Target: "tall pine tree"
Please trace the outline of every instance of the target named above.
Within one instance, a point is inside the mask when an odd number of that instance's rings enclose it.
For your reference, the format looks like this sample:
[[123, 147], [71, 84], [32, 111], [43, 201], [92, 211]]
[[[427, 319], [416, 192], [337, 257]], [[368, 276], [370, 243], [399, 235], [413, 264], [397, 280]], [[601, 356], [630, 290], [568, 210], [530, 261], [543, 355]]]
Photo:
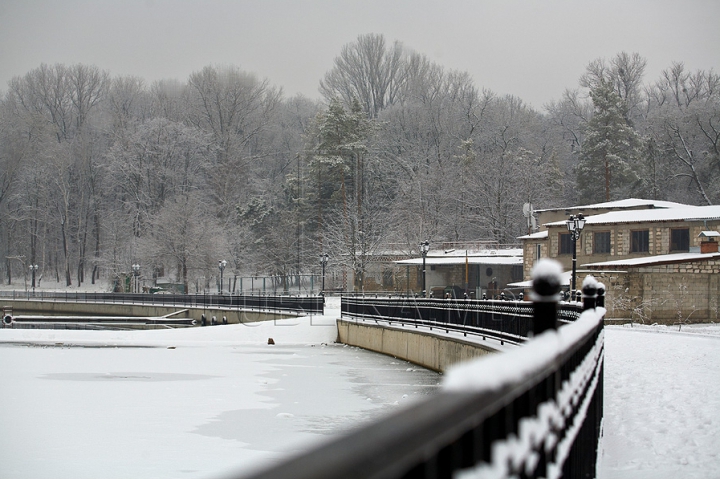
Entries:
[[627, 122], [626, 103], [613, 89], [612, 85], [602, 79], [590, 92], [594, 107], [594, 113], [587, 125], [586, 134], [580, 153], [580, 157], [577, 167], [577, 186], [581, 201], [608, 201], [629, 196], [638, 180], [638, 176], [633, 168], [639, 158], [641, 142], [639, 135]]

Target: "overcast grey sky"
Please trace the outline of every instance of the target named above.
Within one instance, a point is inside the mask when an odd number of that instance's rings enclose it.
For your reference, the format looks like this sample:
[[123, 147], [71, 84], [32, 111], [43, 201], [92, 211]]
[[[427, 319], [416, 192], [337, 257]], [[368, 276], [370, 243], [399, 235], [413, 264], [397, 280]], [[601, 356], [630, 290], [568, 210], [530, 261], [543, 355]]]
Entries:
[[5, 91], [12, 76], [22, 75], [44, 63], [93, 64], [115, 75], [137, 75], [149, 82], [169, 78], [185, 81], [189, 74], [210, 64], [235, 65], [284, 88], [287, 97], [299, 93], [316, 99], [319, 79], [331, 68], [343, 45], [366, 33], [382, 33], [388, 41], [397, 40], [448, 69], [468, 71], [478, 86], [502, 94], [514, 94], [537, 108], [561, 95], [565, 88], [575, 87], [588, 62], [600, 57], [609, 59], [621, 51], [637, 52], [648, 60], [645, 82], [653, 81], [674, 61], [683, 61], [688, 68], [720, 71], [720, 0], [228, 0], [0, 0], [0, 91]]

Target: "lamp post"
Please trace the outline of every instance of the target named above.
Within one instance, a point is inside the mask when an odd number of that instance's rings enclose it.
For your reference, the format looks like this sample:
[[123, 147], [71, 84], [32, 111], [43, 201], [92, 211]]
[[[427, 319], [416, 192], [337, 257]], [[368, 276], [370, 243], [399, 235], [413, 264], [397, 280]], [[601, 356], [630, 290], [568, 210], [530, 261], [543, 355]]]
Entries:
[[35, 294], [36, 280], [36, 272], [38, 269], [38, 265], [36, 264], [31, 264], [29, 267], [31, 272], [32, 278], [32, 283], [33, 295]]
[[133, 264], [132, 267], [134, 282], [133, 289], [135, 293], [139, 292], [139, 285], [140, 265], [138, 264]]
[[426, 258], [429, 250], [430, 244], [427, 240], [419, 244], [423, 260], [422, 267], [422, 282], [423, 286], [422, 295], [425, 299], [427, 297], [426, 278]]
[[220, 276], [219, 293], [222, 294], [223, 288], [223, 273], [225, 268], [227, 264], [227, 260], [220, 260], [218, 263], [218, 267], [220, 272]]
[[329, 255], [326, 253], [320, 255], [320, 259], [322, 267], [322, 282], [321, 295], [324, 296], [325, 284], [325, 269], [329, 259]]
[[571, 288], [571, 299], [573, 302], [576, 298], [576, 274], [577, 266], [576, 249], [577, 241], [580, 237], [581, 233], [586, 221], [583, 215], [581, 213], [577, 215], [571, 215], [566, 222], [567, 228], [571, 235], [572, 245], [572, 265]]

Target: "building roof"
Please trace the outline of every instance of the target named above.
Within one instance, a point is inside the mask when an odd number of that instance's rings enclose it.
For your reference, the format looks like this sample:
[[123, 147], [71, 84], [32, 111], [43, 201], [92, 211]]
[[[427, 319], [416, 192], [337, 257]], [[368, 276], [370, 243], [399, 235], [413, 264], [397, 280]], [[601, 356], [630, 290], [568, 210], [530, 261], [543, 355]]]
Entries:
[[643, 207], [648, 209], [659, 208], [671, 208], [684, 207], [689, 206], [682, 204], [673, 202], [630, 198], [627, 199], [588, 205], [558, 208], [540, 209], [534, 211], [538, 212], [571, 210], [594, 209], [612, 208], [619, 209], [627, 209], [632, 208], [637, 209]]
[[[533, 281], [531, 280], [526, 280], [526, 281], [510, 283], [506, 286], [513, 288], [531, 288]], [[561, 286], [570, 286], [570, 282], [572, 271], [564, 271], [561, 276], [561, 283], [560, 281]]]
[[547, 230], [543, 230], [535, 233], [518, 237], [518, 239], [543, 239], [547, 238], [549, 234]]
[[598, 269], [602, 269], [624, 267], [631, 267], [648, 266], [664, 264], [682, 263], [720, 258], [720, 253], [677, 253], [675, 254], [670, 254], [631, 258], [595, 263], [583, 264], [582, 267]]
[[[686, 206], [671, 208], [640, 210], [615, 211], [586, 217], [586, 225], [599, 225], [625, 223], [665, 222], [674, 221], [703, 221], [708, 220], [715, 221], [720, 220], [720, 205], [713, 205], [709, 206]], [[565, 226], [566, 222], [564, 220], [545, 224], [546, 227], [553, 226]]]
[[[468, 254], [467, 258], [464, 254], [451, 254], [439, 256], [428, 254], [425, 261], [427, 265], [433, 265], [438, 266], [445, 265], [449, 266], [456, 265], [470, 264], [475, 265], [521, 265], [523, 262], [522, 249], [511, 249], [509, 250], [493, 250], [495, 253], [488, 252], [487, 254]], [[403, 265], [423, 265], [423, 258], [413, 258], [404, 260], [395, 261], [396, 264]]]
[[522, 256], [523, 252], [523, 248], [496, 248], [492, 249], [472, 250], [459, 249], [443, 250], [429, 250], [427, 257], [460, 257], [464, 259], [466, 256], [471, 257], [487, 257], [510, 256]]

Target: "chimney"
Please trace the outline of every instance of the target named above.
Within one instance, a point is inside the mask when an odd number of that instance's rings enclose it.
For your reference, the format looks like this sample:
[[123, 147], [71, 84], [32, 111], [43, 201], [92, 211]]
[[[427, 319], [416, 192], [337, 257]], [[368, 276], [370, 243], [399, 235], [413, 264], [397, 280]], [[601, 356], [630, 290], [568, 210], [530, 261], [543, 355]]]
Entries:
[[718, 242], [715, 240], [720, 236], [720, 232], [714, 231], [702, 231], [699, 235], [700, 239], [701, 237], [700, 252], [703, 254], [714, 253], [718, 253]]

